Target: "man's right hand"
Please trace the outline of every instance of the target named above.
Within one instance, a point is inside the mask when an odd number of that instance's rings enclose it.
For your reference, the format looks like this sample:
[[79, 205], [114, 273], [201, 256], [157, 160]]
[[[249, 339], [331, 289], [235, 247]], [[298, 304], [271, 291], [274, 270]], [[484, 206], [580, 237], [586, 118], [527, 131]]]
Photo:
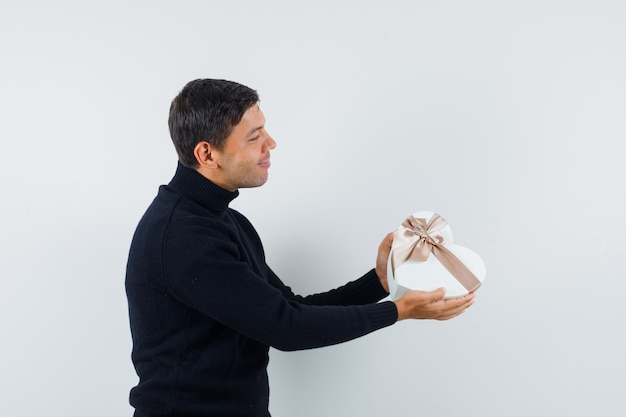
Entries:
[[443, 287], [431, 292], [418, 291], [416, 290], [407, 292], [395, 301], [398, 312], [398, 320], [411, 319], [425, 319], [446, 320], [454, 317], [462, 313], [474, 303], [474, 292], [465, 296], [457, 298], [444, 300], [445, 292]]

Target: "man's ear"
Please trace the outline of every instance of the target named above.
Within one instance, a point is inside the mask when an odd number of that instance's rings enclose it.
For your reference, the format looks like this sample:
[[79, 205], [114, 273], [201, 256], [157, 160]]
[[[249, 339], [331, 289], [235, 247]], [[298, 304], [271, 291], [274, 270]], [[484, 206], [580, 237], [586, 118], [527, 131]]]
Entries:
[[215, 158], [216, 155], [215, 150], [211, 145], [211, 144], [205, 141], [201, 141], [195, 146], [194, 151], [194, 155], [198, 163], [202, 167], [211, 168], [215, 168], [218, 166], [217, 162]]

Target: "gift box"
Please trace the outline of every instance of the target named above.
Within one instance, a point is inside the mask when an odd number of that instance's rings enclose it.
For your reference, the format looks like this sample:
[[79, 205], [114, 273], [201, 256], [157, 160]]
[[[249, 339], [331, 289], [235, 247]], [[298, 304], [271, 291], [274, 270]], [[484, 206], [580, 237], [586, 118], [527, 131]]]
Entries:
[[408, 217], [398, 228], [394, 233], [394, 237], [388, 263], [388, 280], [391, 299], [396, 300], [409, 290], [433, 291], [443, 286], [446, 290], [446, 299], [459, 297], [476, 290], [483, 283], [486, 273], [486, 266], [478, 254], [466, 247], [454, 243], [451, 227], [442, 217], [435, 213], [428, 211], [419, 211]]

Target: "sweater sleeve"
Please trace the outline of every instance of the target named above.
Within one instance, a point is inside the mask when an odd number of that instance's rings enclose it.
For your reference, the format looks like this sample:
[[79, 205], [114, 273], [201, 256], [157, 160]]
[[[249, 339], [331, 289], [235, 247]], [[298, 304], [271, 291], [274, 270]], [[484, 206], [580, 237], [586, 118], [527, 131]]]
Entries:
[[268, 266], [268, 271], [270, 283], [281, 290], [286, 298], [308, 305], [363, 305], [377, 302], [389, 295], [382, 287], [374, 269], [372, 269], [360, 278], [335, 289], [326, 292], [304, 296], [297, 295], [277, 277], [275, 273]]
[[307, 349], [331, 345], [354, 339], [395, 323], [397, 319], [397, 310], [395, 304], [389, 301], [359, 305], [319, 305], [337, 303], [365, 303], [380, 296], [378, 291], [374, 297], [370, 287], [373, 280], [370, 272], [360, 279], [342, 289], [322, 295], [300, 298], [287, 289], [275, 287], [274, 282], [277, 278], [273, 272], [267, 272], [265, 277], [242, 258], [241, 248], [233, 241], [232, 231], [219, 224], [204, 224], [193, 219], [185, 219], [174, 228], [170, 228], [163, 243], [164, 264], [163, 279], [167, 288], [177, 299], [213, 319], [249, 337], [280, 350], [284, 351]]

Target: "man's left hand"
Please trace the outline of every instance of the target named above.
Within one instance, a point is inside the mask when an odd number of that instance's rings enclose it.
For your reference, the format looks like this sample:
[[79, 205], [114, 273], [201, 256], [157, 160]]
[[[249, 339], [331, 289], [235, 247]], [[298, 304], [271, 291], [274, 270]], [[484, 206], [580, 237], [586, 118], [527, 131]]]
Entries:
[[389, 293], [389, 289], [387, 277], [387, 267], [388, 259], [390, 252], [393, 240], [394, 233], [392, 232], [387, 234], [379, 246], [377, 255], [375, 272], [379, 278], [381, 284], [384, 289]]

